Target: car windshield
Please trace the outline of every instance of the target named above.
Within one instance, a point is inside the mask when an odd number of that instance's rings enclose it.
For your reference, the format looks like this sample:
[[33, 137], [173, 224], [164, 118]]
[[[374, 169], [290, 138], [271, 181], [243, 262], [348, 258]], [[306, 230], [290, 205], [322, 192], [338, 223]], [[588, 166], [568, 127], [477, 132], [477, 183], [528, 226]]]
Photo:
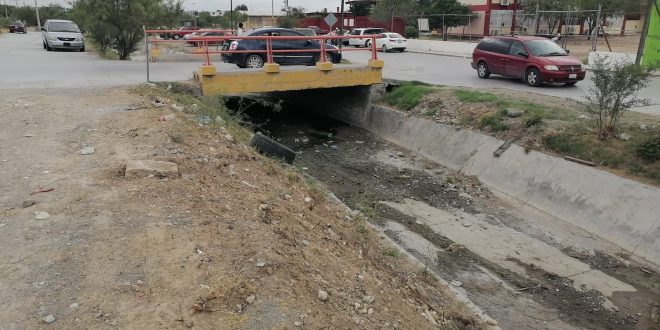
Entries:
[[48, 27], [48, 31], [51, 32], [69, 32], [78, 33], [81, 31], [80, 30], [76, 24], [69, 22], [51, 22]]
[[404, 37], [397, 33], [388, 33], [390, 34], [385, 34], [390, 38], [402, 38]]
[[314, 30], [310, 29], [298, 29], [295, 31], [302, 33], [303, 35], [310, 36], [316, 36], [316, 34]]
[[536, 56], [567, 56], [567, 53], [558, 45], [554, 42], [549, 40], [531, 40], [526, 42], [527, 47], [532, 54]]

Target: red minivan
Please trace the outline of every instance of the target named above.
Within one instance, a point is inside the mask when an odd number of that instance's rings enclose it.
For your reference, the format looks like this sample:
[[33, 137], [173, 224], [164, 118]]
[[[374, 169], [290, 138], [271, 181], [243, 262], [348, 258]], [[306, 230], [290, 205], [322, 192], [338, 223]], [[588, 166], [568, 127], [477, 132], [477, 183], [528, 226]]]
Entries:
[[544, 83], [563, 83], [567, 85], [572, 85], [584, 79], [586, 74], [586, 69], [577, 58], [569, 56], [567, 52], [554, 42], [546, 38], [526, 36], [504, 36], [500, 37], [486, 37], [478, 44], [473, 53], [472, 67], [476, 69], [479, 77], [485, 79], [494, 74], [513, 77], [525, 80], [528, 85], [536, 87]]

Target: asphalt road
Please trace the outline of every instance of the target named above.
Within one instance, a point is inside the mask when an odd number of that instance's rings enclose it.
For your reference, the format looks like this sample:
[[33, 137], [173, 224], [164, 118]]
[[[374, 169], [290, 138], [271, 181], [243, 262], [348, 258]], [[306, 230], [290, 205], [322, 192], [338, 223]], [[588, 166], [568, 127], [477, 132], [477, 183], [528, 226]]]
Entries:
[[[146, 63], [142, 61], [111, 61], [102, 59], [92, 52], [83, 53], [66, 51], [47, 52], [42, 46], [40, 33], [32, 32], [25, 35], [0, 34], [0, 88], [70, 87], [107, 86], [127, 85], [140, 83], [146, 81]], [[528, 87], [521, 81], [500, 77], [492, 77], [487, 80], [480, 80], [470, 65], [470, 60], [464, 58], [405, 52], [407, 53], [379, 53], [379, 57], [385, 60], [384, 78], [406, 80], [417, 80], [435, 84], [481, 88], [498, 88], [518, 90], [580, 100], [591, 85], [590, 81], [586, 80], [574, 86], [547, 86], [536, 88]], [[155, 81], [173, 81], [190, 79], [193, 71], [199, 66], [199, 62], [160, 62], [151, 64], [151, 79]], [[660, 78], [654, 77], [649, 87], [642, 91], [641, 96], [650, 100], [652, 106], [639, 108], [635, 110], [660, 115]], [[344, 57], [357, 64], [366, 63], [370, 56], [369, 52], [345, 52]], [[235, 70], [235, 66], [223, 63], [213, 63], [221, 70]]]

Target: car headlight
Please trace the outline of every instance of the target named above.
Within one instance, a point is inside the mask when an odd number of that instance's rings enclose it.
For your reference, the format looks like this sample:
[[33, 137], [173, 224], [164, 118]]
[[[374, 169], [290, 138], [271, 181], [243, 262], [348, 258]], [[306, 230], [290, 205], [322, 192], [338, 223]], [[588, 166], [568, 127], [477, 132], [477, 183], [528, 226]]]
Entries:
[[57, 41], [58, 40], [56, 36], [47, 36], [47, 40], [53, 41]]
[[75, 41], [83, 41], [83, 38], [81, 37], [77, 37], [76, 36]]
[[559, 68], [555, 65], [545, 65], [544, 68], [545, 70], [552, 71], [559, 71]]

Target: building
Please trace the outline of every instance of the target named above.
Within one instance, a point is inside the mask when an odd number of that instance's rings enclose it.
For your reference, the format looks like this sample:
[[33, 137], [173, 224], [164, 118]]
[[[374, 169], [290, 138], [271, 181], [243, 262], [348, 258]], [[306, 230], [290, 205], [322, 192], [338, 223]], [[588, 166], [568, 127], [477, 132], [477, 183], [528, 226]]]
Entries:
[[243, 22], [245, 29], [250, 29], [263, 27], [267, 27], [278, 26], [278, 17], [286, 16], [286, 12], [282, 11], [274, 11], [276, 12], [268, 11], [247, 11], [242, 13], [247, 14], [247, 21]]

